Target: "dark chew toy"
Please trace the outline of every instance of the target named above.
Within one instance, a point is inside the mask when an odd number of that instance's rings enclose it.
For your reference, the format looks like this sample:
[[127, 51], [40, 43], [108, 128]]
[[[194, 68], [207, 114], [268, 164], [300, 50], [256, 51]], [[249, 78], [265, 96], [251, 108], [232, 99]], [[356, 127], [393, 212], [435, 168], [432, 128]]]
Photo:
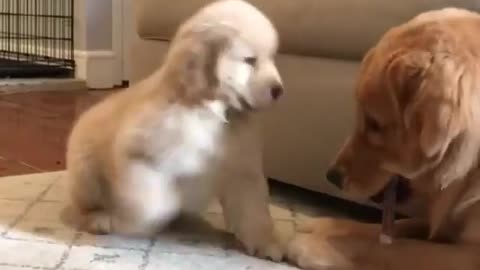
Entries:
[[399, 177], [394, 175], [391, 179], [386, 188], [384, 193], [383, 204], [382, 228], [380, 236], [380, 243], [385, 244], [391, 244], [393, 240], [394, 227], [395, 217], [395, 208], [397, 193], [396, 195], [397, 186], [399, 182]]

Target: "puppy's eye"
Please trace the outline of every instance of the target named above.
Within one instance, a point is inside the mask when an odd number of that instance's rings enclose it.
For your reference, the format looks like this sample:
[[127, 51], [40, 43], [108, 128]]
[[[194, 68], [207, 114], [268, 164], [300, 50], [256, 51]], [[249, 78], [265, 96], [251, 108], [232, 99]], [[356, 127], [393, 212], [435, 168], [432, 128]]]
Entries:
[[377, 133], [381, 132], [382, 128], [381, 124], [375, 119], [374, 118], [370, 116], [366, 116], [365, 119], [365, 123], [367, 131], [368, 131], [372, 132]]
[[253, 66], [255, 66], [257, 63], [257, 58], [255, 57], [245, 57], [244, 59], [244, 63], [245, 62], [250, 65]]

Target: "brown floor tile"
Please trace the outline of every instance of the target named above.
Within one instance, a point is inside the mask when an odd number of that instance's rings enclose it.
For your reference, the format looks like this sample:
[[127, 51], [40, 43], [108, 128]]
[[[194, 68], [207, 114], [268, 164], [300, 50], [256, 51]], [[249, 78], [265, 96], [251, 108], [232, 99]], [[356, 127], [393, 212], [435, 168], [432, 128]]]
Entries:
[[8, 160], [0, 158], [0, 177], [12, 175], [16, 175], [34, 173], [41, 172], [41, 170], [34, 168], [31, 167], [26, 164], [23, 164], [16, 161]]
[[65, 143], [73, 122], [82, 111], [114, 91], [77, 91], [71, 92], [61, 91], [47, 91], [43, 92], [34, 92], [0, 95], [0, 176], [29, 173], [41, 171], [64, 170], [65, 162]]

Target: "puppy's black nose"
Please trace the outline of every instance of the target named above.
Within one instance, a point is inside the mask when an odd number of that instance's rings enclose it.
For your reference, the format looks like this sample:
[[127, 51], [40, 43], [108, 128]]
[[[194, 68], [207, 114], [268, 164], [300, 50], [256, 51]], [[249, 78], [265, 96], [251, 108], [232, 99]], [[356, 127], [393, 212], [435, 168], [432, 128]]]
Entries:
[[271, 95], [274, 100], [278, 99], [283, 93], [283, 87], [280, 85], [276, 85], [271, 88]]
[[334, 185], [341, 189], [343, 186], [344, 175], [342, 171], [340, 169], [334, 168], [332, 168], [327, 171], [326, 176], [327, 180]]

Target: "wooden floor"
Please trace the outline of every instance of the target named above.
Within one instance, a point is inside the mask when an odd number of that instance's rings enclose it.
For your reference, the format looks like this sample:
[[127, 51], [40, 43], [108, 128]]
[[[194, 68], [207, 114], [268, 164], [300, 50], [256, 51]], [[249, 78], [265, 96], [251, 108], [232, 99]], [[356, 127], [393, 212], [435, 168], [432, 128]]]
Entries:
[[65, 169], [65, 147], [66, 139], [75, 119], [82, 111], [114, 91], [76, 91], [72, 92], [64, 91], [59, 92], [47, 91], [0, 95], [0, 176], [13, 175]]

